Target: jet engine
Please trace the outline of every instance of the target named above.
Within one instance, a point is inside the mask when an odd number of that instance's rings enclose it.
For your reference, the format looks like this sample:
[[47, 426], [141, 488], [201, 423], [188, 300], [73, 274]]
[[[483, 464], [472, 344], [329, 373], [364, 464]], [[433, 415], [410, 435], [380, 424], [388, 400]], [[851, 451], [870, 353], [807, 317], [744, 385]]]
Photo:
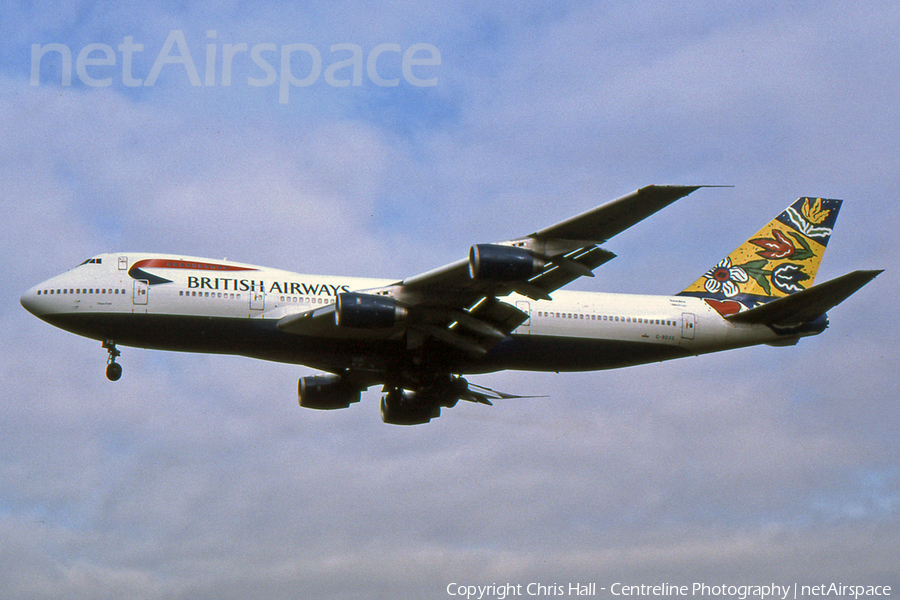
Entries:
[[352, 403], [360, 402], [361, 391], [343, 381], [340, 377], [332, 375], [307, 376], [299, 379], [298, 388], [299, 406], [306, 408], [326, 410], [346, 408]]
[[485, 244], [471, 246], [469, 254], [469, 272], [472, 279], [501, 282], [525, 280], [537, 273], [545, 264], [543, 260], [526, 249], [500, 245]]
[[337, 295], [335, 307], [335, 324], [340, 327], [372, 329], [391, 327], [396, 323], [405, 319], [407, 315], [406, 309], [398, 304], [391, 297], [357, 293], [342, 293]]
[[430, 402], [420, 402], [416, 392], [408, 392], [398, 389], [392, 389], [383, 395], [381, 401], [381, 413], [383, 422], [388, 424], [405, 425], [414, 425], [427, 423], [433, 418], [439, 417], [441, 408], [438, 404]]
[[386, 393], [382, 396], [381, 407], [382, 419], [384, 423], [403, 425], [413, 425], [427, 423], [432, 419], [440, 416], [442, 407], [451, 408], [455, 406], [460, 399], [469, 393], [468, 382], [462, 377], [449, 375], [438, 378], [427, 386], [418, 389], [414, 391], [405, 391], [399, 388], [386, 389]]

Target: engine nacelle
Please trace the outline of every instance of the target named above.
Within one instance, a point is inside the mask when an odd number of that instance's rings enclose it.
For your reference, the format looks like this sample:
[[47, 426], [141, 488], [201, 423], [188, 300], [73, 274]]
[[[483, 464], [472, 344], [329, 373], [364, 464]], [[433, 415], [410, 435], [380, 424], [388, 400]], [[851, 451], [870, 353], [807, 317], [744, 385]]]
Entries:
[[423, 403], [416, 401], [417, 397], [416, 392], [405, 392], [395, 389], [383, 395], [381, 402], [381, 413], [383, 422], [388, 424], [407, 425], [414, 425], [427, 423], [432, 419], [440, 416], [441, 406], [427, 402]]
[[471, 246], [469, 254], [469, 272], [472, 279], [501, 282], [521, 280], [526, 280], [538, 272], [545, 264], [543, 260], [526, 249], [500, 245], [485, 244]]
[[298, 397], [300, 407], [324, 410], [347, 408], [350, 404], [359, 402], [361, 397], [361, 391], [348, 384], [337, 376], [321, 375], [300, 378], [298, 384]]
[[340, 327], [355, 328], [383, 328], [390, 327], [406, 318], [407, 312], [405, 308], [397, 304], [395, 300], [391, 297], [357, 293], [342, 293], [337, 295], [335, 307], [335, 324]]

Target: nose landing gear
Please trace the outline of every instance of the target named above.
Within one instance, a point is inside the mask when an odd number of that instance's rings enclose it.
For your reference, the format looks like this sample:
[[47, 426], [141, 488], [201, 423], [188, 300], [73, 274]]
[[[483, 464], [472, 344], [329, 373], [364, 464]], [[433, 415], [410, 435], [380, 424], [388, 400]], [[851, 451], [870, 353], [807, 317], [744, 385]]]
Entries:
[[116, 361], [116, 359], [121, 353], [116, 347], [114, 340], [105, 340], [102, 345], [103, 348], [108, 350], [109, 355], [106, 373], [107, 378], [111, 381], [115, 381], [119, 380], [122, 374], [122, 367]]

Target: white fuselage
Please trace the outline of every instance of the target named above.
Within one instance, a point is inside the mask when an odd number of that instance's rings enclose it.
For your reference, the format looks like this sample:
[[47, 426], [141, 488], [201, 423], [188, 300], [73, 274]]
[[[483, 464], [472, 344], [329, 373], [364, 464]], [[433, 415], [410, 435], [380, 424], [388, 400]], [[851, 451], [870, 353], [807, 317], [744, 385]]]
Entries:
[[[23, 306], [37, 316], [61, 328], [91, 338], [133, 346], [172, 350], [236, 354], [312, 366], [332, 371], [353, 367], [369, 369], [389, 368], [391, 354], [402, 353], [404, 346], [382, 340], [372, 343], [316, 339], [278, 331], [273, 324], [285, 316], [332, 304], [338, 293], [362, 291], [387, 287], [398, 280], [310, 275], [228, 261], [169, 255], [124, 253], [100, 255], [27, 291], [21, 299]], [[480, 360], [456, 360], [454, 372], [476, 372], [506, 369], [561, 371], [611, 368], [764, 343], [775, 344], [794, 343], [798, 337], [779, 335], [767, 326], [731, 324], [701, 299], [683, 296], [661, 296], [555, 291], [551, 300], [533, 300], [513, 294], [503, 299], [531, 317]]]

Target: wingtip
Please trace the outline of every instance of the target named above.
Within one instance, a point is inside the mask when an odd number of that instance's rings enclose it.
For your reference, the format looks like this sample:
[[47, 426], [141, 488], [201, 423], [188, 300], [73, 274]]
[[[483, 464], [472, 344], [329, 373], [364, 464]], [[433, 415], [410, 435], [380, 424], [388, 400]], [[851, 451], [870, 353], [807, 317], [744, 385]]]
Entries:
[[694, 189], [707, 188], [733, 188], [736, 186], [732, 184], [650, 184], [638, 189], [665, 188], [690, 188]]
[[676, 184], [651, 184], [640, 188], [635, 192], [638, 193], [654, 190], [663, 189], [681, 193], [681, 196], [686, 196], [702, 188], [734, 188], [734, 185], [720, 184], [696, 184], [692, 185]]
[[884, 272], [884, 269], [877, 269], [873, 270], [864, 270], [860, 273], [864, 273], [867, 278], [867, 283], [873, 280]]
[[864, 280], [868, 282], [872, 280], [884, 272], [884, 269], [863, 269], [855, 271], [848, 274], [848, 276], [854, 276]]

